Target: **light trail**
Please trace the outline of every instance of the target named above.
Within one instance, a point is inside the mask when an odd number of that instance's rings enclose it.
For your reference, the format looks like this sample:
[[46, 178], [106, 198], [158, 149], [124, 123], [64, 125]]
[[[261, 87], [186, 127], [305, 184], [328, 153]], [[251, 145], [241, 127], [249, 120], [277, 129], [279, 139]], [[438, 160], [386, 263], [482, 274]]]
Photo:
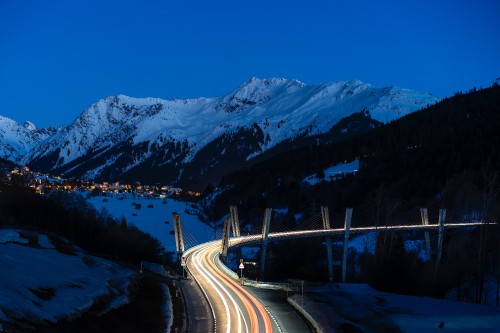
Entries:
[[[197, 267], [203, 272], [207, 282], [218, 295], [223, 304], [226, 316], [226, 322], [225, 320], [226, 329], [226, 333], [230, 333], [231, 319], [231, 315], [228, 304], [226, 298], [222, 294], [220, 290], [214, 283], [214, 281], [220, 288], [220, 284], [216, 279], [215, 281], [211, 275], [207, 270], [204, 265], [202, 261], [203, 249], [200, 249], [193, 254], [194, 258], [192, 259], [197, 263]], [[202, 285], [199, 280], [198, 283], [205, 292], [208, 298], [206, 288]], [[234, 299], [229, 297], [234, 305], [235, 303]], [[209, 302], [212, 304], [212, 301]]]
[[249, 333], [272, 332], [272, 327], [271, 320], [268, 313], [261, 303], [247, 291], [238, 283], [224, 273], [218, 266], [219, 255], [221, 246], [219, 241], [215, 241], [200, 245], [185, 252], [187, 269], [203, 291], [209, 301], [216, 324], [214, 331], [219, 332], [231, 333], [235, 332], [240, 333]]
[[[198, 262], [204, 270], [212, 281], [220, 288], [231, 301], [233, 305], [237, 318], [236, 323], [237, 321], [238, 332], [242, 332], [242, 320], [246, 328], [246, 332], [248, 332], [248, 326], [245, 318], [243, 317], [241, 307], [236, 303], [235, 296], [234, 298], [227, 287], [223, 285], [224, 281], [223, 280], [224, 276], [219, 273], [215, 268], [214, 270], [215, 264], [214, 259], [210, 257], [211, 252], [213, 248], [217, 248], [217, 246], [213, 246], [209, 248], [207, 253], [203, 257], [203, 262]], [[226, 306], [226, 312], [229, 319], [227, 323], [226, 332], [231, 332], [231, 322], [230, 317], [231, 313], [227, 310]], [[218, 296], [221, 296], [220, 292]], [[222, 298], [223, 302], [225, 300]]]
[[[345, 233], [345, 228], [337, 228], [335, 229], [319, 229], [311, 230], [291, 231], [268, 233], [268, 239], [286, 239], [301, 238], [340, 235]], [[440, 228], [438, 224], [420, 225], [400, 225], [386, 226], [352, 227], [350, 229], [350, 234], [356, 234], [377, 231], [381, 232], [386, 231], [420, 230], [431, 230]], [[257, 235], [243, 236], [236, 238], [232, 238], [230, 246], [248, 244], [261, 242], [263, 236], [259, 234]], [[470, 227], [477, 227], [498, 224], [494, 222], [468, 222], [464, 223], [454, 223], [444, 224], [444, 229]]]

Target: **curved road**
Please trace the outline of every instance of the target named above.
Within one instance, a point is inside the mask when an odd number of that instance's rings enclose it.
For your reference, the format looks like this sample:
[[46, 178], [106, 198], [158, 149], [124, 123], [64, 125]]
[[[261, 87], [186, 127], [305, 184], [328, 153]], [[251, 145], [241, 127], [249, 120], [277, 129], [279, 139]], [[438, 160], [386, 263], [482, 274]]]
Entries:
[[260, 302], [238, 283], [228, 276], [217, 267], [218, 258], [221, 248], [219, 240], [214, 242], [206, 243], [189, 250], [185, 254], [186, 262], [188, 270], [202, 290], [209, 302], [213, 312], [214, 322], [214, 326], [213, 330], [207, 328], [207, 332], [209, 331], [231, 333], [236, 332], [241, 333], [274, 332], [279, 332], [276, 322], [272, 321], [269, 314]]

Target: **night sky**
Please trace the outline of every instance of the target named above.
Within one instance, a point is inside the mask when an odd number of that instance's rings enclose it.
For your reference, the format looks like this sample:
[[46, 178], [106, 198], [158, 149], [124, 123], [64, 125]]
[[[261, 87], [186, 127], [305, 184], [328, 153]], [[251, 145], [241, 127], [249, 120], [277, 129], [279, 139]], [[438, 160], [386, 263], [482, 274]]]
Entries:
[[454, 92], [490, 86], [500, 74], [500, 1], [460, 0], [426, 1], [316, 1], [204, 0], [78, 1], [0, 0], [0, 114], [21, 123], [28, 119], [40, 127], [68, 125], [89, 105], [110, 95], [124, 94], [135, 97], [188, 98], [222, 96], [253, 76], [294, 78], [308, 84], [356, 79], [379, 87], [392, 85], [429, 92], [438, 97], [451, 96]]

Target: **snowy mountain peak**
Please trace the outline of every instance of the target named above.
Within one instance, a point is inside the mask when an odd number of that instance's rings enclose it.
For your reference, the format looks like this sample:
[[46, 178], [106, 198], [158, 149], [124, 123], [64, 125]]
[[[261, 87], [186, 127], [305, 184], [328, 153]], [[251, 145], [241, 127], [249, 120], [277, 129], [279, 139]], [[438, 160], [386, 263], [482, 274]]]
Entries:
[[19, 125], [16, 121], [2, 116], [0, 116], [0, 157], [16, 162], [33, 147], [37, 143], [38, 139], [36, 131], [31, 131], [28, 127]]
[[123, 95], [110, 96], [100, 100], [92, 105], [84, 111], [80, 117], [76, 119], [74, 123], [69, 128], [85, 126], [84, 127], [100, 128], [106, 131], [114, 127], [123, 125], [132, 126], [138, 121], [144, 117], [152, 116], [160, 111], [165, 101], [158, 98], [136, 98]]
[[261, 79], [256, 77], [252, 77], [241, 85], [231, 93], [222, 98], [219, 104], [219, 108], [223, 108], [227, 112], [242, 111], [247, 109], [251, 106], [268, 101], [275, 97], [280, 95], [293, 93], [307, 85], [297, 80], [293, 80], [281, 78], [277, 78]]
[[289, 83], [301, 85], [305, 85], [305, 84], [299, 81], [294, 79], [278, 78], [269, 78], [263, 79], [256, 77], [251, 77], [251, 78], [244, 82], [240, 87], [244, 86], [248, 86], [252, 85], [257, 86], [265, 86], [278, 85], [287, 84]]
[[149, 97], [140, 98], [130, 97], [125, 95], [119, 94], [121, 95], [117, 95], [114, 99], [121, 102], [125, 104], [134, 105], [139, 105], [137, 104], [146, 105], [151, 105], [160, 104], [164, 102], [165, 101], [159, 98]]
[[[127, 105], [130, 106], [148, 106], [165, 103], [165, 101], [159, 98], [154, 98], [150, 97], [142, 98], [130, 97], [125, 95], [119, 94], [120, 95], [106, 97], [91, 105], [86, 111], [90, 110], [90, 109], [107, 111], [107, 109], [114, 108], [122, 108]], [[134, 111], [130, 107], [127, 111]]]
[[24, 125], [23, 126], [30, 131], [33, 132], [37, 131], [37, 127], [31, 122], [29, 121], [25, 121]]
[[264, 91], [270, 93], [282, 90], [284, 88], [286, 89], [295, 87], [296, 88], [301, 88], [307, 85], [295, 79], [275, 78], [261, 79], [256, 77], [252, 77], [237, 88], [233, 93], [242, 96], [250, 94], [254, 94], [260, 91]]

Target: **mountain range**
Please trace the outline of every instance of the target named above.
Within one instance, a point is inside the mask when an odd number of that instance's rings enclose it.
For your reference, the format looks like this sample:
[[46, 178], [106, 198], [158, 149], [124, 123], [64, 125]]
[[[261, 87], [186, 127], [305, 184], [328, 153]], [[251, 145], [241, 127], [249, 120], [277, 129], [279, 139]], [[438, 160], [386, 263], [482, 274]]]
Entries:
[[440, 99], [429, 94], [396, 87], [377, 88], [357, 80], [309, 85], [296, 80], [278, 78], [262, 79], [253, 77], [223, 97], [176, 100], [165, 100], [157, 98], [135, 98], [122, 95], [107, 97], [91, 105], [67, 127], [40, 129], [30, 122], [21, 125], [10, 119], [0, 116], [0, 157], [28, 166], [33, 169], [70, 178], [118, 181], [133, 181], [173, 183], [201, 188], [209, 182], [216, 183], [222, 175], [243, 166], [264, 153], [270, 154], [277, 146], [285, 149], [310, 138], [323, 136], [335, 130], [337, 135], [348, 135], [359, 126], [352, 125], [361, 121], [355, 114], [361, 115], [367, 124], [363, 130], [391, 121], [435, 103]]

